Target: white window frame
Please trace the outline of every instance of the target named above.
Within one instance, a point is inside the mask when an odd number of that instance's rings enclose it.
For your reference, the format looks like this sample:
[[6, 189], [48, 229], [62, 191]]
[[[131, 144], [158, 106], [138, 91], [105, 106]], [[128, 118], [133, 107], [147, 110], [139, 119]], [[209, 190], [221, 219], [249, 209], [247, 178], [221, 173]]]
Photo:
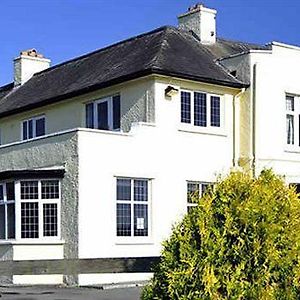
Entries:
[[[294, 95], [295, 94], [286, 93], [285, 96], [285, 144], [287, 148], [287, 149], [300, 151], [300, 132], [299, 128], [300, 124], [299, 125], [300, 111], [300, 96]], [[293, 116], [293, 120], [294, 120], [293, 124], [294, 126], [293, 131], [293, 135], [294, 143], [288, 143], [287, 138], [288, 140], [287, 131], [287, 116], [289, 115]], [[294, 110], [288, 110], [286, 106], [287, 97], [291, 97], [293, 98], [294, 106]]]
[[[197, 90], [180, 89], [179, 96], [179, 129], [190, 131], [210, 133], [214, 134], [214, 133], [218, 134], [225, 135], [225, 99], [224, 95], [220, 94], [210, 93], [205, 91]], [[206, 94], [206, 109], [207, 107], [206, 116], [206, 126], [202, 126], [194, 125], [194, 93], [199, 93]], [[181, 92], [191, 93], [191, 110], [190, 112], [191, 116], [191, 120], [189, 123], [181, 122]], [[220, 126], [211, 126], [211, 97], [220, 97]]]
[[[153, 178], [137, 177], [115, 176], [114, 181], [114, 227], [113, 225], [116, 244], [129, 244], [152, 244], [152, 190]], [[117, 203], [122, 204], [130, 204], [131, 214], [131, 236], [118, 236], [116, 231], [117, 221]], [[134, 204], [147, 204], [148, 214], [148, 236], [134, 236]], [[148, 182], [148, 201], [134, 201], [134, 180], [144, 180]], [[117, 200], [117, 179], [126, 179], [131, 181], [131, 200]]]
[[186, 209], [188, 213], [189, 208], [195, 207], [199, 204], [195, 203], [194, 203], [187, 201], [189, 200], [188, 193], [189, 195], [188, 186], [190, 184], [195, 184], [199, 185], [199, 200], [203, 195], [203, 185], [207, 185], [208, 187], [206, 188], [208, 188], [214, 184], [213, 182], [202, 181], [198, 181], [188, 180], [186, 182], [186, 202], [187, 204]]
[[[50, 242], [61, 241], [61, 180], [57, 178], [46, 178], [40, 179], [34, 178], [32, 179], [22, 179], [14, 181], [15, 189], [15, 199], [14, 201], [15, 205], [15, 240], [29, 243]], [[39, 229], [39, 238], [21, 238], [21, 203], [34, 203], [38, 203]], [[44, 236], [43, 232], [44, 230], [44, 218], [43, 205], [46, 204], [57, 204], [57, 236]], [[42, 199], [41, 190], [42, 192], [42, 181], [58, 181], [59, 187], [59, 198], [51, 199]], [[27, 181], [38, 181], [38, 199], [21, 199], [21, 183]], [[10, 241], [14, 240], [14, 239], [1, 239], [0, 241]], [[0, 184], [4, 185], [7, 183], [2, 181]], [[6, 182], [12, 182], [11, 180]], [[6, 229], [7, 232], [7, 226]]]
[[[36, 124], [37, 120], [44, 119], [45, 127], [45, 131], [44, 135], [40, 135], [43, 136], [46, 134], [46, 116], [44, 115], [40, 115], [31, 118], [22, 120], [21, 123], [21, 140], [25, 140], [29, 140], [37, 137], [36, 134]], [[33, 136], [32, 138], [28, 138], [29, 130], [29, 126], [28, 128], [29, 121], [32, 121], [33, 126], [32, 130], [33, 132]], [[23, 130], [24, 122], [26, 122], [27, 138], [25, 139], [24, 137]]]
[[[92, 104], [93, 104], [93, 127], [94, 129], [98, 129], [98, 104], [105, 102], [109, 103], [108, 104], [108, 129], [106, 130], [113, 131], [120, 131], [120, 128], [113, 128], [114, 123], [113, 112], [113, 97], [117, 96], [121, 96], [119, 94], [115, 94], [115, 95], [105, 97], [100, 99], [85, 103], [85, 105]], [[85, 117], [85, 124], [86, 122], [86, 115]], [[98, 130], [103, 130], [101, 129], [100, 129]], [[87, 125], [86, 123], [85, 126]]]

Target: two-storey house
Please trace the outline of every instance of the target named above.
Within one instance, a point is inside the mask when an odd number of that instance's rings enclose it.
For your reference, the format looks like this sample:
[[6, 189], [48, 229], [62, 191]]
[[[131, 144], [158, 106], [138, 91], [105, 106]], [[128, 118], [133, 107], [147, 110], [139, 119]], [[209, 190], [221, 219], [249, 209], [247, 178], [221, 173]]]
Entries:
[[[216, 11], [197, 4], [180, 17], [178, 28], [162, 27], [52, 67], [50, 61], [33, 49], [22, 52], [14, 61], [14, 82], [0, 88], [0, 260], [91, 259], [110, 257], [136, 257], [159, 256], [162, 242], [169, 234], [173, 224], [193, 206], [188, 196], [191, 191], [203, 192], [220, 175], [228, 173], [232, 168], [244, 168], [257, 174], [264, 166], [273, 167], [275, 171], [286, 175], [288, 182], [300, 183], [299, 164], [299, 98], [299, 48], [276, 43], [266, 46], [230, 41], [216, 37]], [[36, 275], [0, 276], [1, 281], [19, 284], [46, 283], [74, 283], [83, 284], [117, 282], [149, 278], [149, 274], [116, 274]]]

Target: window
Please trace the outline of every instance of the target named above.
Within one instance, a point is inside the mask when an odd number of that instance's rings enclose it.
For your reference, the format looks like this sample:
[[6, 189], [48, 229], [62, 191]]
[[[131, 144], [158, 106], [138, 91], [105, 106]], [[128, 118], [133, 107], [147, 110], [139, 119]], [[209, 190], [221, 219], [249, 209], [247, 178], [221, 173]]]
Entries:
[[187, 211], [189, 212], [193, 207], [197, 206], [197, 202], [204, 194], [211, 185], [212, 187], [212, 183], [204, 182], [196, 182], [190, 181], [188, 182], [187, 183]]
[[39, 116], [41, 117], [36, 117], [26, 120], [25, 119], [22, 123], [22, 140], [25, 140], [45, 135], [45, 116]]
[[14, 239], [15, 237], [15, 198], [14, 183], [12, 182], [7, 182], [9, 183], [4, 183], [0, 184], [0, 239]]
[[117, 178], [116, 200], [117, 204], [116, 210], [117, 214], [116, 218], [117, 224], [116, 225], [117, 236], [148, 236], [149, 232], [149, 180], [144, 179]]
[[181, 91], [181, 123], [193, 124], [194, 126], [205, 127], [217, 128], [222, 126], [222, 114], [221, 112], [222, 108], [221, 97], [217, 95], [213, 95], [201, 92]]
[[300, 123], [300, 106], [299, 97], [294, 96], [290, 95], [286, 95], [286, 100], [285, 98], [286, 104], [286, 141], [287, 145], [295, 145], [300, 146], [300, 139], [299, 135], [300, 133], [299, 129]]
[[119, 94], [114, 96], [102, 99], [86, 104], [86, 128], [92, 128], [106, 130], [120, 130], [120, 98]]
[[[52, 179], [50, 180], [28, 180], [5, 183], [0, 184], [0, 239], [13, 239], [17, 237], [24, 239], [33, 239], [57, 237], [59, 236], [59, 223], [60, 189], [60, 182], [56, 179]], [[15, 190], [19, 191], [16, 194], [19, 195], [17, 199], [15, 196]], [[20, 218], [17, 223], [16, 216]], [[16, 224], [18, 224], [18, 228], [16, 228]]]

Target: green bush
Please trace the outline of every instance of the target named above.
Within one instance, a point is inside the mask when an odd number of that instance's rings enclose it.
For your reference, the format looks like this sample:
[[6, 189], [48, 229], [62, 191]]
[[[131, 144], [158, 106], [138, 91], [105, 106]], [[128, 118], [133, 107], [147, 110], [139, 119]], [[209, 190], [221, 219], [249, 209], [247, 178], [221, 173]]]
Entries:
[[144, 289], [142, 293], [142, 299], [146, 300], [189, 299], [265, 299], [300, 299], [300, 271], [299, 267], [300, 257], [300, 202], [294, 188], [289, 188], [280, 177], [276, 176], [269, 170], [264, 170], [257, 179], [243, 173], [232, 173], [225, 179], [216, 184], [214, 188], [198, 201], [198, 206], [185, 216], [183, 220], [174, 228], [171, 236], [163, 245], [162, 258], [160, 264], [156, 266], [152, 281]]

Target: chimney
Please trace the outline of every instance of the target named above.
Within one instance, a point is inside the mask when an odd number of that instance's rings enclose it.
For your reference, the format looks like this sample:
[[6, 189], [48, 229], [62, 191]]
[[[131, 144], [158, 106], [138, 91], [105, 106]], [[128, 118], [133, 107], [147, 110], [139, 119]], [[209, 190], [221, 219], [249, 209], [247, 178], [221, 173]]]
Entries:
[[36, 49], [31, 49], [23, 51], [20, 52], [20, 56], [14, 59], [14, 85], [17, 86], [24, 84], [27, 81], [36, 73], [50, 67], [50, 60], [43, 57], [43, 55], [37, 52]]
[[212, 44], [216, 42], [216, 15], [217, 11], [213, 9], [206, 8], [203, 4], [199, 3], [190, 7], [188, 10], [188, 12], [183, 14], [178, 17], [179, 28], [190, 31], [197, 35], [201, 43], [206, 44]]

